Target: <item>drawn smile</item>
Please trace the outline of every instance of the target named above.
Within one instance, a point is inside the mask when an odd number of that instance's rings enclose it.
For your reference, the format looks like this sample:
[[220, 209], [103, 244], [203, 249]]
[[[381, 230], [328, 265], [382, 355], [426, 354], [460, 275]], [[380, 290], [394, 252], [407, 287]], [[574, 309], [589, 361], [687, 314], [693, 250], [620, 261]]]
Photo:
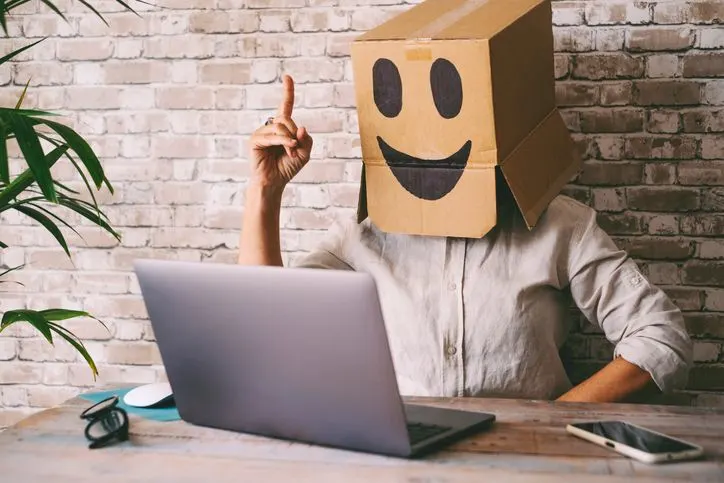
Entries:
[[471, 150], [471, 140], [467, 141], [459, 151], [444, 159], [421, 159], [396, 150], [387, 144], [381, 137], [377, 135], [377, 140], [382, 154], [393, 174], [402, 187], [414, 196], [426, 200], [439, 200], [453, 190], [460, 179], [467, 164]]

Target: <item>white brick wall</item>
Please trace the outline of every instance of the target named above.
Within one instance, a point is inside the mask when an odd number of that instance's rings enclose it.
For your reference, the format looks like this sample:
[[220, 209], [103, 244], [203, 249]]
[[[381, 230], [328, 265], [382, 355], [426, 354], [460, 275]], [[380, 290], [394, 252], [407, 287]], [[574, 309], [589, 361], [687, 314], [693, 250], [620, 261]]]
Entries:
[[[34, 0], [10, 21], [11, 39], [0, 40], [2, 52], [45, 36], [50, 37], [0, 72], [0, 106], [13, 106], [27, 79], [32, 81], [26, 105], [58, 111], [93, 143], [117, 192], [99, 197], [123, 239], [121, 245], [86, 223], [79, 227], [86, 243], [71, 235], [73, 261], [68, 261], [51, 236], [26, 219], [10, 213], [0, 218], [0, 239], [12, 246], [0, 254], [6, 265], [27, 264], [14, 278], [26, 286], [0, 285], [0, 311], [20, 307], [86, 308], [107, 323], [111, 333], [91, 321], [71, 321], [66, 324], [85, 340], [100, 368], [99, 382], [150, 382], [165, 378], [132, 270], [132, 259], [145, 257], [227, 263], [235, 262], [246, 175], [246, 137], [278, 107], [280, 74], [291, 73], [297, 82], [295, 117], [309, 128], [316, 141], [311, 162], [286, 191], [281, 222], [285, 260], [313, 247], [336, 217], [354, 211], [360, 174], [358, 130], [348, 46], [352, 38], [418, 1], [386, 0], [151, 0], [164, 8], [139, 6], [140, 17], [119, 11], [114, 1], [96, 2], [107, 15], [108, 27], [74, 1], [58, 2], [68, 14], [68, 25]], [[611, 184], [660, 184], [661, 156], [688, 157], [683, 148], [653, 146], [651, 154], [642, 148], [630, 154], [626, 134], [607, 131], [605, 120], [618, 108], [621, 122], [640, 132], [681, 132], [679, 107], [636, 106], [631, 79], [679, 79], [687, 70], [682, 57], [707, 52], [720, 56], [724, 43], [720, 26], [724, 13], [720, 2], [674, 2], [554, 1], [558, 94], [571, 127], [576, 137], [593, 168], [576, 194], [606, 214], [610, 231], [636, 236], [645, 222], [651, 235], [675, 235], [693, 225], [673, 210], [632, 206], [628, 189]], [[0, 336], [0, 428], [37, 409], [50, 406], [94, 385], [89, 369], [62, 341], [52, 349], [27, 327], [17, 326]], [[698, 359], [710, 363], [697, 378], [697, 389], [718, 377], [723, 332], [716, 317], [723, 308], [721, 292], [708, 287], [683, 288], [675, 299], [691, 311], [692, 324], [707, 340], [698, 345]], [[707, 132], [693, 130], [685, 140], [699, 146], [696, 156], [721, 159], [721, 127], [724, 81], [708, 78], [701, 89], [701, 105], [688, 115], [706, 114]], [[645, 267], [655, 279], [680, 284], [681, 258], [671, 262], [651, 262]], [[724, 184], [716, 174], [700, 177], [705, 165], [689, 161], [690, 185]], [[723, 251], [717, 241], [692, 238], [702, 259], [720, 259]], [[576, 355], [595, 360], [600, 340], [584, 337]], [[609, 181], [620, 176], [609, 168], [615, 161], [632, 171], [632, 180]], [[676, 184], [687, 171], [671, 166], [668, 184]], [[66, 165], [55, 168], [60, 179], [77, 184]], [[719, 226], [712, 204], [702, 216], [712, 216], [710, 226]], [[635, 156], [645, 169], [621, 159]], [[646, 129], [635, 124], [646, 115]], [[721, 400], [707, 395], [707, 404]]]

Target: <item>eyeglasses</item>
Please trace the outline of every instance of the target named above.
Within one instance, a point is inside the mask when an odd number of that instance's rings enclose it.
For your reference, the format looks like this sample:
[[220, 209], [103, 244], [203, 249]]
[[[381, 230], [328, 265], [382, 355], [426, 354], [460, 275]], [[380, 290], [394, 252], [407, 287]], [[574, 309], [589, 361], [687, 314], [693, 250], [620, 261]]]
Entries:
[[129, 439], [129, 422], [127, 412], [122, 408], [118, 406], [119, 400], [118, 396], [112, 396], [91, 406], [81, 413], [80, 418], [88, 421], [85, 430], [85, 436], [91, 442], [88, 448], [93, 449], [104, 447], [115, 440], [121, 442]]

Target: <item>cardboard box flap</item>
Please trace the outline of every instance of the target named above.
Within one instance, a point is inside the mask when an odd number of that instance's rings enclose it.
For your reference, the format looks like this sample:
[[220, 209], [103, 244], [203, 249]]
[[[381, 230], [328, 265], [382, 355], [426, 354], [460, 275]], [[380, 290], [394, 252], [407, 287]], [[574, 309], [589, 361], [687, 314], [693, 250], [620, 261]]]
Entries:
[[501, 170], [529, 229], [533, 228], [542, 214], [553, 199], [581, 168], [581, 161], [569, 132], [558, 110], [554, 109], [516, 148], [501, 164]]
[[394, 40], [424, 40], [489, 39], [505, 28], [533, 8], [548, 0], [508, 0], [504, 1], [486, 0], [428, 0], [397, 15], [357, 38], [355, 42]]

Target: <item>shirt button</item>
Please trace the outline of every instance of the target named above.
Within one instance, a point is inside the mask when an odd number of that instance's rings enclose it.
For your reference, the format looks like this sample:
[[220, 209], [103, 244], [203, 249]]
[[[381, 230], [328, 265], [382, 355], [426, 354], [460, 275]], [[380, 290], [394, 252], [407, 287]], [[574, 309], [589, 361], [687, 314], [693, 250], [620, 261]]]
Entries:
[[451, 291], [455, 291], [457, 289], [457, 285], [453, 282], [450, 282], [448, 285], [448, 289]]
[[449, 345], [447, 349], [447, 354], [451, 356], [455, 355], [457, 352], [457, 348], [453, 345]]

